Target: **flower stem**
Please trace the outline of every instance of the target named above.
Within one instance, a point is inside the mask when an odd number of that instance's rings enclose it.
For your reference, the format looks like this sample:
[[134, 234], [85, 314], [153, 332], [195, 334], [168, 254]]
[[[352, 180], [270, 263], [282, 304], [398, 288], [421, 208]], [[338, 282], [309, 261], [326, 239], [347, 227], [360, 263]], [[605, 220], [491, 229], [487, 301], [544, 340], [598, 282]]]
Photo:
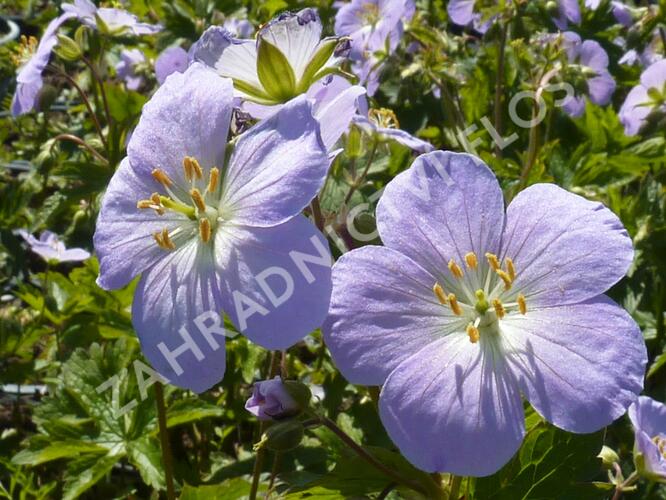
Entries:
[[73, 142], [87, 150], [89, 152], [97, 159], [102, 163], [107, 166], [109, 165], [108, 160], [101, 155], [96, 151], [88, 144], [78, 137], [71, 134], [60, 134], [53, 139], [59, 141], [69, 141]]
[[[505, 67], [505, 57], [506, 45], [508, 34], [508, 27], [505, 23], [501, 25], [499, 48], [499, 55], [497, 63], [497, 71], [495, 87], [494, 110], [494, 129], [501, 138], [502, 135], [502, 111], [501, 107], [502, 103], [502, 95]], [[496, 143], [495, 148], [495, 153], [498, 158], [502, 158], [502, 150], [499, 144]]]
[[376, 155], [377, 150], [379, 145], [379, 141], [374, 138], [372, 148], [365, 166], [360, 176], [354, 180], [343, 202], [343, 206], [346, 206], [349, 202], [352, 196], [355, 192], [362, 184], [370, 169]]
[[99, 74], [95, 68], [93, 63], [86, 58], [84, 56], [82, 59], [84, 63], [88, 66], [94, 79], [97, 83], [99, 87], [104, 109], [105, 114], [108, 126], [111, 126], [112, 120], [105, 90], [103, 85], [103, 81]]
[[619, 500], [621, 497], [623, 492], [629, 487], [639, 480], [639, 475], [635, 470], [625, 481], [618, 485], [616, 487], [612, 500]]
[[390, 478], [399, 483], [407, 486], [414, 490], [429, 497], [429, 492], [421, 485], [403, 477], [397, 472], [388, 467], [378, 460], [356, 442], [330, 419], [325, 416], [319, 416], [320, 422], [328, 428], [335, 434], [352, 450], [361, 458]]
[[164, 397], [163, 386], [161, 382], [157, 381], [155, 385], [155, 393], [158, 418], [159, 434], [161, 442], [162, 454], [166, 481], [167, 499], [172, 500], [176, 499], [174, 484], [172, 455], [171, 451], [166, 419], [166, 409]]
[[460, 493], [460, 489], [462, 482], [463, 477], [454, 475], [451, 481], [449, 495], [449, 500], [458, 500]]

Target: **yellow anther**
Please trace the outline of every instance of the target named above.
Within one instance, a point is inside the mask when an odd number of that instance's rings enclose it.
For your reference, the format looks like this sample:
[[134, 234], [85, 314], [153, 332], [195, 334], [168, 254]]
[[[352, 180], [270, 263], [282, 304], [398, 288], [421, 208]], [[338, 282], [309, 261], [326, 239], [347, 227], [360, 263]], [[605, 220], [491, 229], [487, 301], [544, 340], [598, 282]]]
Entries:
[[465, 261], [467, 265], [468, 268], [472, 269], [476, 269], [478, 265], [478, 260], [476, 255], [474, 252], [470, 252], [465, 255]]
[[150, 200], [139, 200], [137, 203], [137, 208], [142, 209], [147, 209], [152, 207], [153, 205], [152, 201]]
[[170, 187], [173, 183], [173, 182], [165, 171], [161, 169], [157, 168], [152, 171], [151, 173], [155, 180], [161, 184], [166, 187]]
[[448, 264], [448, 267], [450, 271], [455, 277], [459, 279], [463, 277], [463, 272], [462, 270], [455, 261], [454, 259], [451, 259]]
[[206, 205], [203, 197], [201, 193], [197, 188], [193, 188], [190, 192], [191, 197], [197, 209], [201, 212], [205, 212], [206, 209]]
[[470, 342], [472, 343], [476, 343], [478, 342], [480, 337], [480, 333], [477, 327], [476, 327], [471, 323], [469, 323], [466, 328], [466, 332], [469, 337]]
[[213, 193], [217, 188], [219, 180], [220, 170], [216, 167], [212, 167], [210, 171], [209, 177], [209, 181], [206, 189], [208, 193]]
[[452, 293], [450, 293], [447, 298], [449, 304], [452, 311], [455, 315], [461, 316], [463, 311], [458, 303], [456, 296]]
[[511, 258], [507, 257], [505, 260], [507, 271], [512, 282], [515, 281], [516, 273], [514, 264]]
[[196, 158], [191, 157], [192, 167], [193, 167], [193, 171], [197, 179], [202, 179], [203, 177], [203, 170], [198, 161]]
[[211, 231], [211, 226], [210, 222], [208, 218], [200, 218], [199, 229], [201, 238], [204, 243], [206, 243], [210, 240], [212, 232]]
[[161, 234], [161, 238], [166, 248], [170, 250], [174, 250], [176, 247], [169, 235], [168, 229], [164, 228]]
[[192, 158], [188, 156], [186, 156], [183, 160], [182, 164], [185, 176], [188, 182], [191, 182], [194, 176], [194, 169], [192, 163]]
[[435, 283], [433, 287], [433, 291], [436, 296], [441, 304], [443, 305], [447, 305], [448, 300], [444, 290], [439, 283]]
[[162, 204], [161, 201], [160, 197], [158, 193], [153, 193], [150, 198], [152, 203], [159, 206]]
[[486, 253], [485, 256], [491, 268], [496, 271], [501, 268], [500, 267], [500, 263], [496, 255], [495, 255], [491, 253]]
[[498, 299], [493, 299], [492, 302], [497, 318], [501, 319], [505, 316], [506, 312], [504, 307], [500, 300]]
[[494, 270], [497, 274], [502, 280], [504, 282], [505, 290], [509, 290], [511, 288], [512, 284], [512, 280], [508, 273], [500, 269]]
[[524, 315], [527, 313], [527, 308], [525, 296], [522, 293], [518, 295], [517, 300], [518, 305], [520, 313]]

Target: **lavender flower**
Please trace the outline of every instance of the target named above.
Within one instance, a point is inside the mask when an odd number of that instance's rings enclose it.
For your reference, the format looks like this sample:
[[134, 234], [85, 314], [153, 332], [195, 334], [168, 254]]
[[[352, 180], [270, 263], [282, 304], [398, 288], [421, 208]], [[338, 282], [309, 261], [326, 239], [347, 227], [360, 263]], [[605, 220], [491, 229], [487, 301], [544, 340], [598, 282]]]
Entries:
[[292, 397], [279, 376], [276, 376], [275, 379], [256, 382], [253, 387], [253, 392], [251, 397], [247, 401], [245, 405], [245, 409], [254, 415], [260, 420], [271, 420], [283, 418], [298, 413], [301, 409], [297, 401]]
[[[607, 54], [598, 42], [590, 40], [582, 41], [576, 33], [568, 32], [563, 34], [565, 41], [565, 47], [571, 68], [578, 69], [584, 80], [584, 85], [587, 90], [587, 94], [591, 102], [598, 105], [605, 105], [609, 103], [616, 86], [615, 81], [608, 71], [609, 60]], [[573, 117], [578, 117], [582, 115], [585, 109], [585, 98], [580, 95], [574, 95], [567, 99], [562, 106], [566, 113]]]
[[494, 16], [488, 19], [484, 20], [481, 14], [474, 11], [475, 0], [451, 0], [447, 6], [447, 11], [450, 21], [458, 26], [471, 27], [478, 32], [483, 34], [486, 33], [492, 24], [495, 18]]
[[171, 74], [176, 72], [181, 73], [185, 72], [189, 63], [188, 53], [180, 47], [169, 47], [161, 52], [155, 62], [155, 72], [156, 78], [159, 84], [163, 84], [167, 77]]
[[315, 10], [308, 8], [296, 13], [284, 13], [263, 26], [255, 40], [241, 40], [233, 38], [230, 33], [223, 28], [215, 26], [208, 29], [190, 50], [190, 58], [212, 67], [220, 76], [233, 79], [235, 96], [264, 105], [282, 104], [307, 91], [313, 83], [334, 71], [343, 60], [339, 55], [340, 42], [338, 38], [321, 38], [322, 30], [321, 22]]
[[634, 427], [635, 433], [634, 459], [637, 469], [641, 476], [651, 481], [666, 483], [666, 405], [646, 396], [642, 396], [629, 408], [628, 415]]
[[653, 64], [642, 73], [639, 85], [635, 86], [629, 93], [619, 112], [619, 118], [625, 129], [625, 133], [630, 136], [637, 135], [648, 122], [648, 117], [666, 113], [666, 58]]
[[357, 116], [353, 118], [353, 123], [369, 135], [377, 137], [380, 140], [393, 140], [419, 153], [426, 153], [431, 151], [435, 148], [431, 144], [416, 137], [400, 129], [399, 124], [395, 115], [391, 110], [385, 109], [374, 109], [370, 111], [368, 116]]
[[136, 16], [122, 9], [110, 8], [98, 8], [94, 3], [89, 0], [74, 0], [74, 4], [62, 4], [63, 11], [74, 15], [84, 24], [92, 28], [97, 29], [111, 35], [124, 35], [130, 33], [134, 35], [147, 35], [154, 34], [162, 30], [162, 26], [140, 22]]
[[26, 231], [21, 229], [16, 232], [29, 244], [31, 250], [48, 262], [76, 262], [85, 260], [90, 257], [90, 253], [82, 249], [78, 248], [67, 249], [62, 241], [52, 231], [43, 231], [38, 239]]
[[558, 0], [557, 4], [558, 10], [558, 17], [552, 19], [557, 28], [563, 31], [567, 29], [570, 22], [576, 25], [580, 24], [582, 19], [578, 0]]
[[385, 246], [366, 246], [343, 255], [333, 267], [333, 293], [328, 318], [323, 327], [325, 340], [339, 369], [352, 384], [383, 385], [379, 401], [380, 415], [390, 437], [413, 464], [426, 471], [443, 471], [466, 476], [484, 476], [496, 472], [518, 449], [525, 434], [522, 393], [541, 416], [564, 430], [583, 433], [595, 431], [621, 416], [641, 391], [647, 356], [640, 329], [630, 316], [602, 293], [624, 276], [633, 259], [632, 242], [618, 218], [601, 204], [591, 202], [551, 184], [535, 184], [519, 194], [505, 212], [502, 191], [492, 171], [471, 155], [437, 151], [418, 157], [410, 169], [398, 175], [386, 187], [377, 209], [378, 230]]
[[38, 46], [35, 39], [23, 39], [24, 61], [18, 72], [16, 90], [12, 100], [11, 111], [13, 116], [18, 116], [31, 111], [38, 107], [40, 92], [43, 86], [42, 74], [48, 63], [52, 52], [57, 43], [57, 31], [64, 22], [73, 17], [73, 14], [65, 13], [51, 21], [47, 27]]
[[236, 18], [227, 18], [223, 24], [223, 28], [229, 32], [233, 37], [244, 39], [250, 38], [253, 34], [255, 30], [253, 25], [247, 20], [243, 20]]
[[124, 80], [128, 89], [134, 91], [138, 90], [144, 82], [144, 77], [136, 73], [136, 67], [146, 61], [145, 56], [141, 50], [135, 48], [133, 49], [125, 49], [121, 51], [121, 60], [117, 63], [115, 68], [117, 75], [120, 79]]
[[184, 73], [171, 74], [146, 105], [128, 146], [128, 154], [113, 177], [104, 198], [93, 241], [100, 260], [99, 286], [109, 290], [124, 286], [141, 273], [133, 304], [132, 319], [144, 352], [158, 372], [177, 385], [201, 392], [220, 380], [226, 367], [220, 311], [226, 313], [239, 331], [267, 349], [286, 349], [320, 325], [325, 317], [330, 294], [330, 253], [325, 239], [301, 213], [322, 186], [328, 170], [328, 157], [308, 100], [300, 97], [285, 105], [278, 113], [242, 134], [236, 141], [229, 159], [225, 160], [226, 143], [233, 106], [233, 84], [197, 62]]

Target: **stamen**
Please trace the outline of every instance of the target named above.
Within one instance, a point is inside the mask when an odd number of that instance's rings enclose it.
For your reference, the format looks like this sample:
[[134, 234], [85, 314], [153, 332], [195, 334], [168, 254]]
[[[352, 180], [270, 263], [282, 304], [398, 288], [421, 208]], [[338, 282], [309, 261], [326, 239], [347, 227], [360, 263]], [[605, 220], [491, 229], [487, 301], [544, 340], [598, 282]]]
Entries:
[[146, 209], [151, 208], [151, 207], [153, 204], [151, 200], [139, 200], [137, 203], [137, 208], [142, 209]]
[[525, 315], [527, 312], [527, 308], [525, 296], [522, 293], [518, 295], [517, 299], [518, 307], [519, 305], [519, 310], [522, 315]]
[[465, 260], [468, 268], [472, 269], [476, 269], [478, 265], [478, 260], [476, 255], [474, 252], [470, 252], [465, 255]]
[[156, 167], [151, 173], [155, 180], [164, 186], [168, 188], [172, 186], [173, 182], [165, 171]]
[[166, 248], [170, 250], [174, 250], [176, 247], [172, 240], [170, 238], [169, 234], [168, 229], [164, 228], [161, 235], [162, 239], [163, 242]]
[[485, 294], [483, 290], [480, 289], [475, 292], [475, 294], [477, 301], [475, 305], [475, 309], [481, 314], [484, 314], [490, 307], [487, 301]]
[[447, 298], [452, 311], [455, 315], [460, 316], [462, 315], [462, 310], [460, 306], [457, 301], [455, 294], [451, 293], [450, 293]]
[[478, 328], [476, 327], [471, 323], [469, 324], [468, 324], [466, 328], [466, 332], [469, 337], [470, 342], [472, 343], [476, 343], [479, 341], [480, 335]]
[[516, 273], [514, 264], [511, 258], [507, 257], [505, 259], [507, 271], [512, 282], [515, 281]]
[[213, 193], [217, 188], [219, 178], [220, 170], [216, 167], [212, 167], [210, 171], [209, 177], [209, 181], [206, 189], [208, 193]]
[[187, 156], [183, 159], [183, 160], [182, 164], [185, 176], [188, 182], [191, 182], [194, 176], [194, 170], [192, 165], [192, 161], [191, 157]]
[[509, 290], [510, 289], [512, 285], [512, 281], [510, 276], [504, 271], [500, 269], [496, 269], [495, 271], [497, 274], [502, 280], [504, 282], [505, 290]]
[[205, 212], [206, 208], [206, 206], [205, 202], [201, 193], [197, 188], [193, 188], [190, 192], [191, 197], [195, 205], [200, 212]]
[[448, 264], [448, 267], [450, 271], [456, 278], [461, 279], [463, 276], [463, 272], [462, 270], [455, 261], [454, 259], [451, 259]]
[[506, 312], [504, 307], [500, 300], [498, 299], [493, 299], [492, 304], [495, 310], [495, 311], [497, 318], [501, 319], [505, 316]]
[[495, 255], [491, 253], [486, 253], [485, 256], [491, 268], [496, 271], [501, 268], [500, 267], [500, 263], [496, 255]]
[[158, 206], [162, 204], [161, 201], [160, 195], [157, 193], [153, 193], [151, 196], [151, 202]]
[[444, 290], [439, 283], [435, 283], [433, 287], [433, 291], [439, 301], [442, 305], [447, 305], [448, 300]]
[[193, 170], [194, 173], [197, 179], [202, 179], [203, 177], [203, 170], [199, 163], [197, 159], [193, 157], [190, 157], [191, 163]]
[[206, 243], [210, 240], [211, 236], [211, 226], [210, 222], [208, 218], [200, 219], [199, 229], [201, 238], [204, 243]]

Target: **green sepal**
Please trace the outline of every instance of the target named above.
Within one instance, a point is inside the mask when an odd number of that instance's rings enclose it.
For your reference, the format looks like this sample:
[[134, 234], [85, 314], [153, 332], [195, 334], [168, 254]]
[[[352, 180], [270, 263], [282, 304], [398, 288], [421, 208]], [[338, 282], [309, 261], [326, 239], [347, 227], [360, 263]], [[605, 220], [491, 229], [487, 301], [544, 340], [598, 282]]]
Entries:
[[313, 83], [320, 78], [314, 78], [329, 60], [340, 42], [340, 38], [329, 38], [331, 39], [326, 39], [321, 42], [318, 50], [310, 60], [302, 75], [298, 84], [297, 93], [301, 93], [306, 92], [312, 83]]
[[260, 104], [271, 105], [277, 104], [280, 102], [270, 96], [262, 90], [251, 84], [242, 80], [233, 79], [233, 84], [236, 90], [240, 91], [247, 95], [249, 100]]
[[66, 35], [58, 34], [57, 37], [58, 41], [58, 45], [55, 50], [58, 56], [65, 60], [70, 61], [77, 61], [82, 57], [82, 52], [79, 46], [76, 41]]
[[267, 94], [280, 102], [285, 102], [296, 95], [296, 79], [292, 68], [289, 62], [282, 52], [276, 47], [265, 40], [260, 40], [258, 46], [258, 50], [257, 71], [259, 79]]

